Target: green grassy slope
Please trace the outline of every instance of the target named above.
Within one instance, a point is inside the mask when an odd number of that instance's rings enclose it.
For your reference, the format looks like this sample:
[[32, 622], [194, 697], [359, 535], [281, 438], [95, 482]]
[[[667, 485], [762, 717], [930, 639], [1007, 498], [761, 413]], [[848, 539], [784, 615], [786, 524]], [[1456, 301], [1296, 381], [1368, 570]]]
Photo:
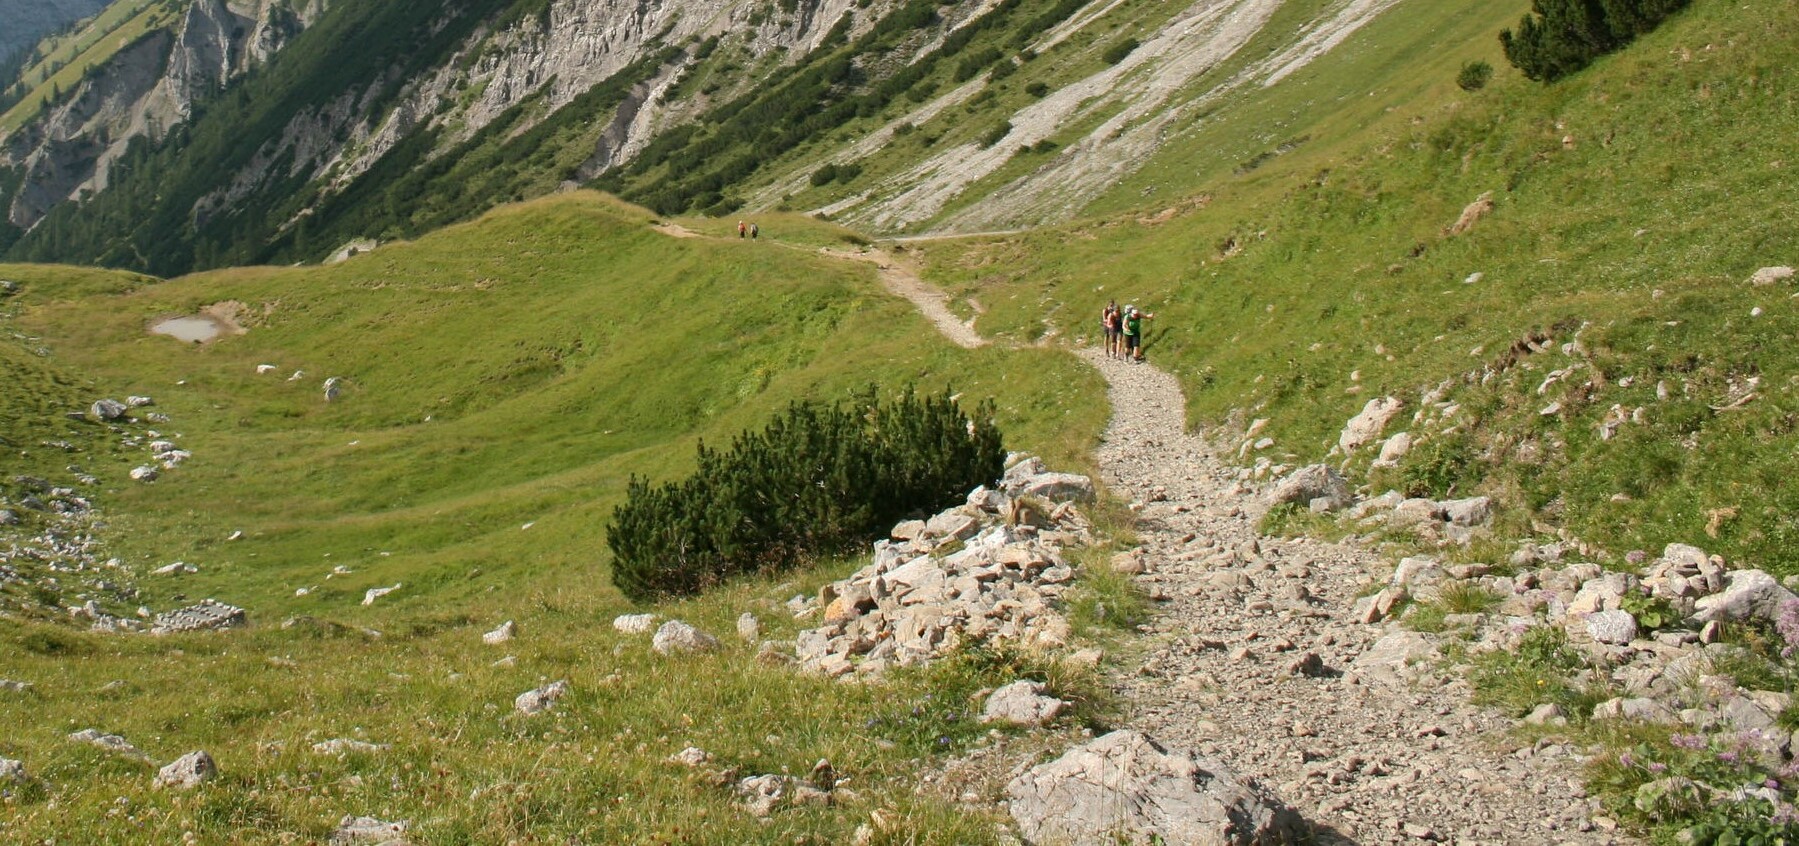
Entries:
[[[486, 843], [518, 838], [599, 842], [843, 842], [873, 807], [887, 807], [920, 842], [984, 842], [993, 828], [910, 795], [909, 771], [937, 738], [978, 734], [965, 709], [870, 724], [929, 692], [990, 683], [996, 670], [967, 666], [864, 691], [756, 665], [749, 644], [693, 661], [663, 661], [607, 623], [629, 607], [607, 581], [603, 525], [631, 473], [664, 479], [689, 467], [695, 440], [723, 441], [797, 398], [833, 399], [865, 384], [955, 385], [970, 397], [997, 396], [1012, 443], [1081, 466], [1106, 414], [1096, 376], [1055, 351], [963, 351], [941, 341], [907, 304], [880, 291], [869, 266], [820, 258], [814, 246], [843, 236], [814, 221], [768, 219], [760, 242], [662, 235], [645, 212], [581, 192], [496, 211], [480, 220], [323, 268], [250, 268], [100, 292], [57, 269], [7, 265], [0, 276], [24, 281], [31, 298], [8, 323], [44, 341], [56, 366], [89, 379], [98, 395], [150, 394], [193, 459], [149, 486], [124, 479], [135, 455], [83, 457], [100, 478], [110, 549], [138, 573], [144, 602], [157, 610], [209, 595], [250, 609], [250, 632], [160, 639], [92, 636], [45, 624], [0, 623], [0, 677], [35, 682], [33, 692], [0, 698], [0, 719], [13, 726], [0, 749], [51, 782], [55, 801], [27, 792], [13, 800], [6, 836], [165, 841], [191, 830], [204, 842], [276, 842], [283, 831], [318, 839], [346, 812], [412, 819], [425, 842]], [[842, 808], [795, 812], [766, 827], [731, 807], [729, 793], [662, 759], [692, 741], [747, 770], [805, 769], [824, 756], [866, 782], [865, 794]], [[206, 747], [226, 770], [223, 784], [187, 798], [148, 790], [149, 769], [77, 748], [61, 736], [89, 724], [124, 734], [161, 760]], [[775, 637], [795, 626], [776, 604], [841, 569], [833, 564], [664, 608], [724, 635], [744, 609], [764, 615]], [[145, 333], [151, 321], [229, 299], [247, 306], [249, 333], [196, 346]], [[576, 692], [555, 715], [528, 722], [509, 715], [513, 695], [564, 676]], [[341, 735], [397, 744], [391, 753], [337, 760], [308, 752], [311, 742]], [[514, 618], [526, 634], [503, 649], [480, 645], [480, 632]], [[175, 559], [197, 564], [197, 573], [155, 578], [142, 573]], [[347, 379], [342, 397], [327, 405], [319, 387], [327, 375]], [[404, 588], [365, 608], [363, 590], [398, 583]], [[281, 628], [289, 617], [330, 621]], [[510, 652], [517, 666], [488, 666]]]
[[[1430, 439], [1401, 473], [1374, 480], [1439, 495], [1491, 491], [1601, 545], [1611, 556], [1672, 541], [1695, 542], [1749, 564], [1797, 572], [1792, 471], [1796, 324], [1791, 287], [1752, 288], [1746, 280], [1761, 266], [1795, 264], [1790, 130], [1799, 120], [1793, 41], [1781, 35], [1799, 23], [1799, 3], [1781, 2], [1746, 8], [1703, 0], [1633, 47], [1556, 86], [1533, 85], [1503, 66], [1491, 88], [1469, 95], [1451, 84], [1457, 61], [1497, 52], [1485, 39], [1443, 51], [1425, 93], [1369, 120], [1364, 132], [1327, 134], [1214, 185], [1209, 206], [1181, 205], [1165, 223], [1139, 212], [1013, 239], [928, 245], [937, 280], [987, 305], [982, 331], [1028, 340], [1051, 326], [1088, 335], [1104, 300], [1135, 301], [1159, 313], [1150, 335], [1150, 354], [1181, 374], [1197, 422], [1270, 418], [1274, 460], [1311, 461], [1326, 456], [1340, 427], [1372, 397], [1393, 393], [1408, 404], [1389, 432], [1409, 429]], [[1389, 15], [1294, 78], [1300, 87], [1323, 86], [1382, 64], [1405, 19]], [[1448, 380], [1463, 413], [1455, 421], [1413, 423], [1422, 393]], [[1466, 204], [1490, 191], [1497, 208], [1465, 235], [1446, 234]], [[1598, 429], [1615, 404], [1644, 418], [1602, 441]], [[1515, 360], [1510, 345], [1535, 331], [1550, 338], [1551, 349]], [[1158, 166], [1207, 168], [1200, 151]], [[1538, 390], [1551, 373], [1572, 366], [1572, 376]], [[1755, 400], [1719, 411], [1752, 390]]]

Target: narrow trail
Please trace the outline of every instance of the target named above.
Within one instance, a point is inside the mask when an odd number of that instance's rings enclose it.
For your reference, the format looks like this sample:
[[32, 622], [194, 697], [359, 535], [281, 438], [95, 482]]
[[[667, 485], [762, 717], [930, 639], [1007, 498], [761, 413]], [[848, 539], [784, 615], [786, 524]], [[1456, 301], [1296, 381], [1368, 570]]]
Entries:
[[972, 320], [965, 321], [955, 315], [948, 307], [949, 297], [940, 289], [923, 281], [916, 269], [908, 260], [897, 259], [882, 249], [868, 249], [855, 251], [824, 249], [823, 253], [833, 257], [875, 264], [881, 282], [889, 291], [910, 301], [949, 340], [964, 348], [978, 348], [988, 343], [973, 329]]
[[[1314, 826], [1320, 843], [1399, 843], [1438, 840], [1466, 844], [1619, 843], [1619, 835], [1598, 830], [1570, 747], [1509, 740], [1510, 720], [1470, 704], [1468, 684], [1452, 671], [1404, 669], [1405, 655], [1371, 648], [1391, 629], [1354, 622], [1350, 613], [1363, 575], [1385, 575], [1379, 560], [1365, 548], [1301, 539], [1259, 537], [1260, 498], [1198, 438], [1185, 433], [1183, 393], [1174, 377], [1152, 366], [1122, 362], [1089, 347], [1079, 353], [1106, 377], [1114, 413], [1098, 458], [1111, 491], [1142, 504], [1139, 529], [1147, 571], [1137, 580], [1161, 605], [1140, 667], [1115, 674], [1113, 684], [1130, 708], [1128, 724], [1166, 743], [1218, 757], [1242, 774], [1255, 778]], [[1294, 669], [1310, 654], [1323, 664], [1309, 674]]]

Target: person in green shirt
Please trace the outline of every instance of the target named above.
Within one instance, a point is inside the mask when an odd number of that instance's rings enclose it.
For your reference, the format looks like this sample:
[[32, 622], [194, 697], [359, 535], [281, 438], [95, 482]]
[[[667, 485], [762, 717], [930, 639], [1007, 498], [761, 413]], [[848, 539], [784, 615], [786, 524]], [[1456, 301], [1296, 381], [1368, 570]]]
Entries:
[[1146, 313], [1131, 305], [1127, 305], [1124, 311], [1123, 332], [1126, 356], [1134, 361], [1141, 362], [1145, 359], [1142, 347], [1143, 332], [1142, 321], [1155, 318], [1152, 313]]

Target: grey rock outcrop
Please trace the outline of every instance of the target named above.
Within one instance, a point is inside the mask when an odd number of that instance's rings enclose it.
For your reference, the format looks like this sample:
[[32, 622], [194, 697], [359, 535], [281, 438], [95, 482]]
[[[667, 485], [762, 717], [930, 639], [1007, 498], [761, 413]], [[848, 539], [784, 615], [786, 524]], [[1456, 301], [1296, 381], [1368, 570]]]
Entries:
[[1788, 266], [1771, 266], [1758, 269], [1751, 277], [1751, 284], [1757, 286], [1766, 286], [1793, 279], [1796, 273], [1795, 268]]
[[509, 620], [492, 630], [483, 634], [482, 641], [488, 645], [497, 645], [510, 641], [516, 637], [517, 627], [514, 621]]
[[368, 843], [377, 846], [408, 846], [409, 842], [405, 838], [405, 833], [409, 827], [409, 821], [384, 821], [372, 816], [356, 816], [346, 815], [340, 820], [339, 825], [330, 838], [330, 846], [363, 846]]
[[129, 409], [125, 404], [113, 399], [102, 399], [92, 403], [89, 410], [92, 417], [101, 421], [112, 421], [123, 417]]
[[1371, 399], [1357, 415], [1349, 420], [1339, 435], [1338, 448], [1347, 453], [1377, 439], [1390, 420], [1399, 413], [1403, 404], [1398, 398], [1389, 396]]
[[380, 752], [392, 749], [391, 744], [375, 743], [349, 738], [335, 738], [312, 744], [311, 749], [315, 754], [332, 755], [343, 755], [353, 753], [360, 753], [364, 754]]
[[1029, 680], [1019, 680], [999, 688], [988, 697], [983, 709], [982, 722], [999, 722], [1030, 726], [1043, 726], [1054, 720], [1066, 707], [1068, 703], [1055, 697], [1044, 695], [1045, 685], [1041, 682]]
[[658, 619], [657, 615], [644, 613], [621, 615], [615, 618], [612, 624], [614, 629], [624, 634], [644, 634], [653, 630]]
[[1777, 619], [1782, 605], [1799, 598], [1768, 574], [1760, 570], [1735, 570], [1725, 574], [1727, 583], [1721, 592], [1699, 598], [1695, 603], [1696, 611], [1693, 619], [1698, 622], [1721, 621], [1737, 621], [1756, 618], [1771, 622]]
[[515, 708], [519, 713], [529, 716], [546, 711], [553, 707], [558, 700], [568, 692], [569, 686], [567, 680], [559, 680], [548, 685], [522, 693], [515, 698]]
[[247, 622], [246, 610], [210, 599], [196, 604], [158, 615], [153, 620], [151, 633], [160, 635], [174, 633], [221, 629], [242, 626]]
[[659, 654], [668, 655], [684, 653], [694, 653], [709, 652], [718, 648], [719, 644], [716, 638], [683, 621], [670, 620], [659, 628], [653, 638], [652, 649]]
[[1058, 760], [1032, 768], [1007, 786], [1008, 808], [1027, 843], [1072, 846], [1113, 846], [1120, 843], [1190, 846], [1246, 846], [1284, 842], [1293, 828], [1286, 813], [1278, 811], [1221, 763], [1167, 750], [1136, 731], [1115, 731], [1069, 751]]
[[1308, 504], [1317, 499], [1327, 500], [1339, 508], [1347, 506], [1351, 500], [1351, 492], [1346, 479], [1335, 469], [1323, 464], [1314, 464], [1296, 470], [1277, 483], [1266, 499], [1270, 506], [1291, 503]]
[[155, 781], [158, 786], [182, 789], [191, 789], [217, 776], [218, 770], [213, 758], [204, 750], [189, 753], [160, 769]]
[[66, 737], [72, 741], [92, 745], [114, 754], [142, 760], [148, 760], [148, 756], [120, 735], [102, 733], [95, 729], [89, 728], [72, 733]]
[[31, 780], [22, 761], [0, 757], [0, 784], [18, 784]]

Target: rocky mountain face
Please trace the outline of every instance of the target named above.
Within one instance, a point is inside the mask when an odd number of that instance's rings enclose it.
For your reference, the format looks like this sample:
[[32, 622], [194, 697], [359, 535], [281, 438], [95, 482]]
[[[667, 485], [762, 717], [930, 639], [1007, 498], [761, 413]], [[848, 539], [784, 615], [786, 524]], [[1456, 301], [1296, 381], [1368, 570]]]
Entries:
[[0, 62], [29, 48], [39, 39], [98, 12], [107, 5], [108, 0], [0, 0]]
[[[820, 166], [854, 179], [878, 156], [890, 164], [815, 210], [877, 231], [972, 230], [1061, 220], [1073, 215], [1235, 92], [1271, 86], [1394, 6], [1399, 0], [1335, 0], [1295, 32], [1266, 33], [1280, 0], [1193, 0], [1147, 13], [1076, 0], [1045, 6], [1013, 0], [785, 0], [772, 6], [740, 0], [686, 0], [657, 4], [604, 0], [484, 0], [399, 7], [323, 5], [323, 0], [196, 0], [176, 27], [144, 34], [31, 123], [0, 138], [0, 194], [7, 193], [12, 258], [121, 264], [169, 273], [218, 264], [316, 259], [337, 244], [361, 237], [402, 237], [568, 184], [594, 184], [666, 213], [779, 207], [818, 181]], [[901, 151], [898, 138], [926, 125], [941, 125], [917, 151]], [[1245, 45], [1273, 37], [1278, 48], [1244, 60]], [[1046, 161], [1021, 173], [1013, 162], [1026, 152]], [[130, 185], [115, 176], [129, 153]]]
[[197, 104], [253, 68], [261, 66], [323, 10], [323, 0], [290, 3], [285, 0], [195, 0], [174, 30], [152, 30], [143, 34], [86, 77], [71, 94], [34, 121], [7, 136], [0, 148], [0, 166], [18, 169], [20, 186], [7, 209], [7, 221], [22, 229], [34, 227], [57, 204], [107, 189], [111, 168], [135, 139], [162, 140], [171, 129], [191, 119]]

